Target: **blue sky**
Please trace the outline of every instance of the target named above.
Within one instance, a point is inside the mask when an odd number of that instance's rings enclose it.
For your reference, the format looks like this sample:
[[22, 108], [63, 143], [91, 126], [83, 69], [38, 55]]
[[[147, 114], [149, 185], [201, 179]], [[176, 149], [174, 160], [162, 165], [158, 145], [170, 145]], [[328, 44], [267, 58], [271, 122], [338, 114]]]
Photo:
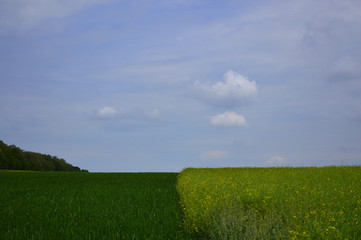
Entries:
[[14, 144], [24, 149], [58, 156], [77, 166], [93, 171], [179, 171], [187, 167], [299, 166], [350, 165], [361, 165], [361, 1], [233, 1], [151, 0], [147, 1], [77, 0], [0, 0], [0, 139], [9, 144]]

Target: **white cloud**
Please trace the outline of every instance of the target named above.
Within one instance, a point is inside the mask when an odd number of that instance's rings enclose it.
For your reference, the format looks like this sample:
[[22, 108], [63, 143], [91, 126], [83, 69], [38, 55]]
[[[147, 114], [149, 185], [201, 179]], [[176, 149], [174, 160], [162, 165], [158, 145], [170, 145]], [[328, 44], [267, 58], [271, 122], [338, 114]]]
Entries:
[[205, 160], [210, 160], [221, 159], [226, 157], [230, 154], [227, 151], [215, 150], [204, 151], [200, 156], [200, 159]]
[[285, 166], [289, 163], [288, 162], [284, 157], [280, 156], [274, 156], [272, 157], [268, 160], [266, 161], [265, 165], [268, 166]]
[[211, 91], [217, 95], [222, 97], [231, 96], [244, 97], [248, 97], [256, 95], [257, 91], [256, 81], [249, 81], [248, 78], [238, 73], [231, 70], [225, 73], [223, 79], [224, 77], [224, 82], [218, 82], [214, 85], [211, 86]]
[[112, 107], [107, 106], [103, 107], [97, 110], [96, 115], [97, 117], [105, 119], [114, 117], [116, 113], [116, 110]]
[[234, 107], [242, 105], [247, 102], [253, 97], [256, 96], [258, 90], [255, 80], [250, 81], [247, 77], [240, 74], [229, 69], [223, 76], [223, 81], [219, 81], [212, 85], [203, 84], [198, 82], [194, 84], [193, 88], [197, 97], [212, 105], [219, 106], [230, 107]]
[[233, 126], [248, 126], [248, 124], [243, 116], [238, 114], [234, 112], [228, 112], [227, 110], [227, 112], [213, 116], [212, 116], [210, 120], [212, 125], [217, 126], [226, 126], [224, 127]]

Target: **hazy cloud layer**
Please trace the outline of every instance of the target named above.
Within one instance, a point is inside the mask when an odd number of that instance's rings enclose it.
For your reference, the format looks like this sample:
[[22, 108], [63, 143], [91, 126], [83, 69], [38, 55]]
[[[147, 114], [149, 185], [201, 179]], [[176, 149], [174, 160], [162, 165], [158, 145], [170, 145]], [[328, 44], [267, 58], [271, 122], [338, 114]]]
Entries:
[[[361, 1], [321, 1], [307, 0], [285, 1], [270, 0], [252, 1], [180, 1], [46, 0], [0, 0], [0, 104], [0, 133], [3, 141], [31, 150], [53, 154], [92, 171], [177, 171], [190, 166], [264, 166], [267, 159], [270, 164], [284, 164], [285, 155], [289, 165], [295, 166], [336, 164], [343, 158], [345, 164], [361, 164], [361, 71]], [[204, 161], [200, 158], [221, 157], [224, 150], [232, 154], [226, 155], [219, 161]]]

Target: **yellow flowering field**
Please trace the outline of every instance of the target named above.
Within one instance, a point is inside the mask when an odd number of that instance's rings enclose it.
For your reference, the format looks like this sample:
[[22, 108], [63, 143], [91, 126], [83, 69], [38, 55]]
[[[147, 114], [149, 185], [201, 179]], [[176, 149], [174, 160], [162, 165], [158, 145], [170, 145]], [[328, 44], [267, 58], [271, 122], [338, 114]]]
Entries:
[[182, 171], [178, 177], [177, 188], [183, 213], [183, 227], [196, 236], [208, 239], [361, 239], [361, 167], [308, 167], [306, 168], [237, 168], [199, 169], [189, 168]]

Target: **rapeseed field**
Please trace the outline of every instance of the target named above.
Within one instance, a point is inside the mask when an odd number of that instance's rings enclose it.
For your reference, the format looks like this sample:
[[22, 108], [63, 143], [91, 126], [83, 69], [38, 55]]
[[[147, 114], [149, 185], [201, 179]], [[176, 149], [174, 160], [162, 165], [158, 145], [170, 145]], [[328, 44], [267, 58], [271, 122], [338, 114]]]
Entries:
[[183, 227], [193, 235], [209, 239], [361, 239], [361, 167], [308, 167], [306, 168], [232, 168], [210, 169], [195, 169], [189, 168], [182, 171], [178, 177], [177, 188], [180, 195], [180, 201], [183, 214]]

